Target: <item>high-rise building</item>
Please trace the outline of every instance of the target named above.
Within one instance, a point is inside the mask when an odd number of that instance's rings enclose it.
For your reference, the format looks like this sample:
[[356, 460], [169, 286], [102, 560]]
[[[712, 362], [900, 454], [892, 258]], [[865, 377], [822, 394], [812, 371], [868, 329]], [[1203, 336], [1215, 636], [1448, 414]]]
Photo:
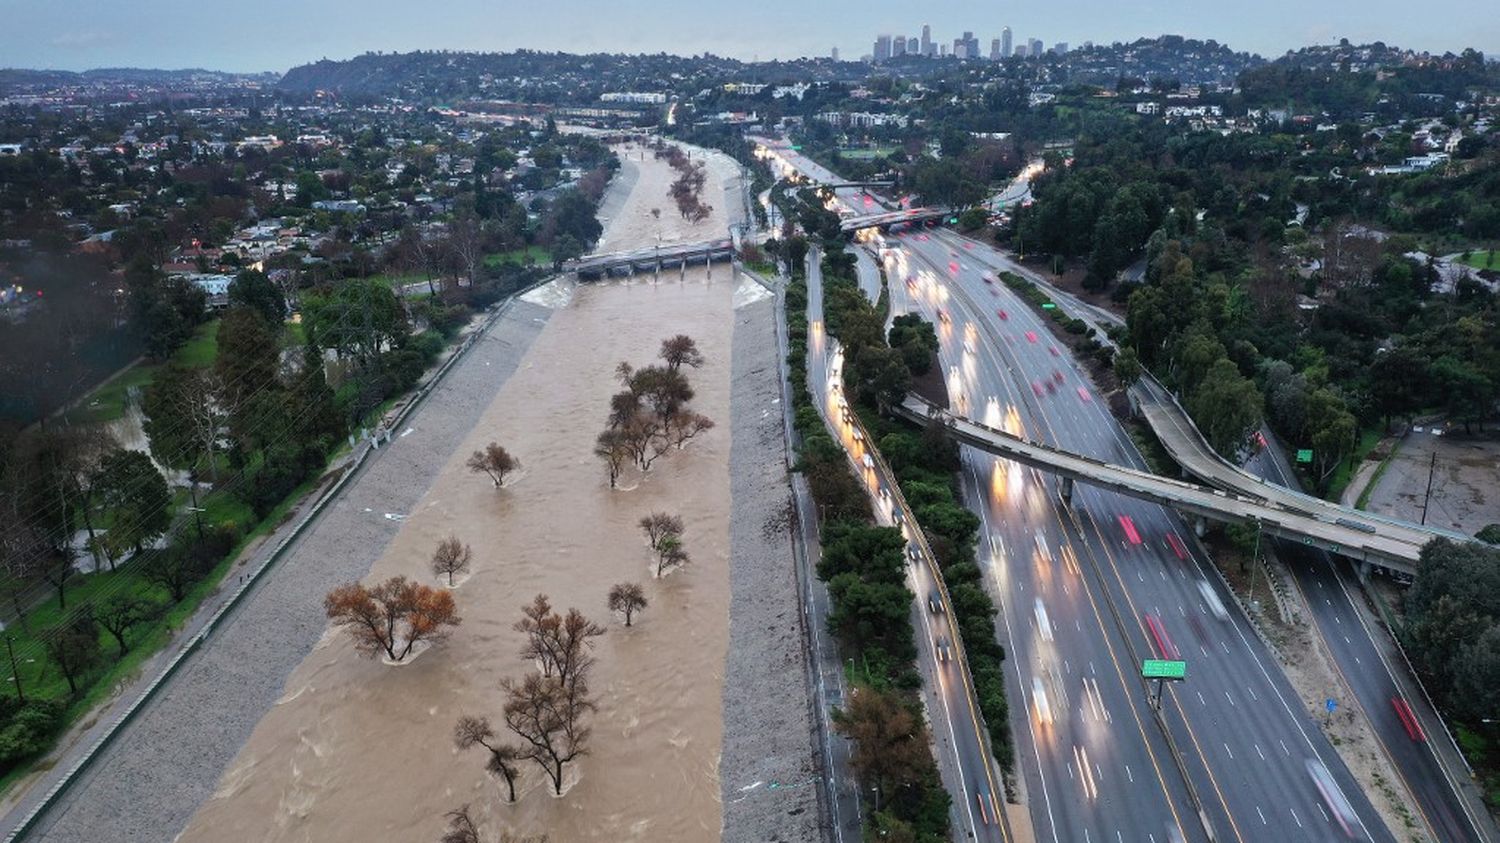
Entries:
[[921, 55], [919, 40], [915, 37], [909, 37], [906, 42], [906, 51], [908, 55]]
[[892, 54], [891, 39], [891, 35], [880, 35], [875, 40], [872, 53], [874, 62], [881, 62], [889, 60]]
[[995, 38], [991, 40], [989, 59], [992, 61], [997, 61], [1001, 59], [1000, 50], [1000, 39]]
[[906, 39], [900, 35], [894, 37], [891, 43], [891, 58], [896, 58], [903, 57], [906, 52]]
[[1015, 57], [1022, 58], [1026, 58], [1027, 56], [1028, 48], [1026, 44], [1020, 44], [1015, 47], [1013, 54]]
[[948, 44], [940, 44], [939, 47], [939, 53], [941, 57], [945, 57], [949, 56], [950, 49]]
[[1068, 42], [1057, 42], [1052, 50], [1059, 56], [1064, 55], [1069, 51], [1069, 47]]
[[1035, 57], [1041, 56], [1044, 52], [1045, 48], [1042, 39], [1029, 39], [1028, 55]]
[[922, 56], [930, 56], [933, 44], [931, 38], [931, 29], [930, 25], [924, 24], [921, 32], [920, 47]]
[[831, 60], [834, 62], [838, 62], [840, 59], [840, 55], [838, 47], [833, 47], [831, 50]]
[[1007, 58], [1011, 56], [1013, 51], [1013, 39], [1011, 27], [1007, 26], [1002, 29], [1000, 50], [1002, 58]]

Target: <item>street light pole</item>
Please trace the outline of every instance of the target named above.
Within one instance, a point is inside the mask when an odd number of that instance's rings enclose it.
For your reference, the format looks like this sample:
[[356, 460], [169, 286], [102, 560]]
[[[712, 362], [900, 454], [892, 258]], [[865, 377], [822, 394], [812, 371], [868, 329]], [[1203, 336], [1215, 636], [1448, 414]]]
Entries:
[[13, 646], [13, 637], [7, 634], [6, 639], [7, 649], [18, 696], [18, 699], [21, 704], [25, 703], [24, 691], [19, 676]]

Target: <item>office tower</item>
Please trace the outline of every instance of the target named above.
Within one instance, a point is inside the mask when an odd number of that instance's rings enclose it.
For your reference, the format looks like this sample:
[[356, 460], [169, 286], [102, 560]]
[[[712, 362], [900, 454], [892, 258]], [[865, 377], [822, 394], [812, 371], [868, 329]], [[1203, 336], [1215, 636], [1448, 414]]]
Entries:
[[945, 57], [949, 56], [950, 49], [948, 44], [944, 44], [939, 45], [940, 56]]
[[906, 51], [908, 55], [921, 55], [919, 41], [916, 37], [908, 37], [906, 44]]
[[878, 62], [888, 61], [891, 57], [891, 35], [879, 35], [874, 43], [873, 50], [873, 61]]
[[839, 50], [836, 46], [831, 49], [831, 60], [834, 62], [838, 62], [840, 59]]
[[1027, 57], [1028, 48], [1026, 44], [1016, 45], [1013, 53], [1014, 57], [1023, 58]]
[[903, 57], [906, 52], [906, 39], [899, 35], [894, 37], [891, 43], [891, 57], [896, 58]]
[[922, 28], [920, 43], [921, 55], [926, 56], [931, 55], [932, 48], [931, 31], [930, 25], [924, 24]]
[[1085, 41], [1082, 46], [1082, 50], [1091, 50], [1093, 47], [1093, 41]]
[[1044, 53], [1045, 48], [1042, 39], [1029, 39], [1028, 55], [1038, 57]]
[[1056, 54], [1060, 56], [1066, 54], [1069, 50], [1069, 46], [1067, 42], [1057, 42], [1053, 49]]
[[991, 40], [989, 59], [992, 61], [997, 61], [1001, 59], [1000, 50], [1000, 39], [995, 38]]
[[1013, 39], [1011, 27], [1006, 26], [1002, 29], [1001, 38], [1001, 46], [1000, 50], [1002, 58], [1007, 58], [1011, 56], [1013, 52]]

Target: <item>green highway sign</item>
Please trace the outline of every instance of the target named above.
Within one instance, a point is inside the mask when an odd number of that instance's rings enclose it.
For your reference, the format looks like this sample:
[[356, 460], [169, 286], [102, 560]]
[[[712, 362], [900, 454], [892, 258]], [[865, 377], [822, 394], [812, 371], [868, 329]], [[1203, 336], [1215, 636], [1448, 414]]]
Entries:
[[1042, 309], [1051, 310], [1056, 308], [1056, 304], [1049, 301], [1044, 303], [1041, 305]]
[[1296, 454], [1296, 461], [1299, 463], [1310, 463], [1313, 458], [1313, 451], [1310, 449], [1299, 449]]
[[1142, 662], [1142, 677], [1149, 679], [1162, 679], [1181, 680], [1185, 678], [1186, 662], [1178, 660], [1167, 660], [1147, 659]]

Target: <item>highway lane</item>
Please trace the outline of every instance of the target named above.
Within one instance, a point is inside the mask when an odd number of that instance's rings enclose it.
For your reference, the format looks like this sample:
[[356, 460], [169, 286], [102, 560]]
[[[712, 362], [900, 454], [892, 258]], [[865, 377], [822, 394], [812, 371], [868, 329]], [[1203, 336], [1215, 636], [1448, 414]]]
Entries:
[[[1360, 704], [1384, 752], [1417, 802], [1417, 818], [1434, 840], [1479, 841], [1494, 839], [1493, 824], [1456, 793], [1468, 774], [1431, 745], [1431, 741], [1449, 741], [1434, 710], [1419, 693], [1412, 693], [1414, 682], [1386, 658], [1388, 647], [1375, 644], [1374, 637], [1388, 634], [1382, 629], [1372, 629], [1354, 602], [1361, 587], [1351, 563], [1294, 541], [1271, 540], [1312, 610], [1314, 622], [1334, 656], [1334, 665], [1357, 699], [1336, 701], [1339, 705]], [[1018, 273], [1044, 285], [1055, 300], [1063, 301], [1069, 311], [1097, 325], [1123, 324], [1117, 316], [1046, 284], [1045, 280], [998, 252], [982, 248], [973, 254], [981, 264]], [[1279, 447], [1274, 446], [1256, 453], [1243, 465], [1243, 471], [1264, 481], [1300, 491]], [[1414, 740], [1394, 705], [1397, 698], [1411, 707], [1421, 739]], [[937, 235], [958, 249], [965, 240], [946, 230]], [[1398, 670], [1405, 682], [1397, 682]]]
[[[1169, 533], [1187, 550], [1183, 525], [1164, 508], [1079, 486], [1073, 505], [1087, 558], [1099, 566], [1105, 590], [1122, 611], [1121, 634], [1135, 655], [1166, 649], [1179, 652], [1196, 642], [1203, 658], [1194, 660], [1188, 685], [1168, 692], [1168, 719], [1190, 758], [1197, 755], [1200, 793], [1222, 804], [1221, 834], [1252, 840], [1269, 831], [1295, 839], [1323, 812], [1303, 762], [1317, 756], [1337, 775], [1346, 794], [1354, 790], [1352, 781], [1298, 703], [1242, 619], [1205, 622], [1210, 612], [1197, 583], [1207, 579], [1197, 564], [1178, 559], [1166, 537]], [[1006, 384], [960, 370], [958, 379], [973, 386], [969, 404], [1001, 397], [1026, 427], [1026, 434], [1103, 459], [1140, 466], [1139, 457], [1077, 369], [1053, 344], [1042, 323], [1002, 285], [984, 283], [965, 256], [922, 232], [899, 238], [934, 281], [945, 279], [930, 303], [930, 316], [945, 303], [950, 325], [943, 333], [967, 332], [969, 323], [1002, 353], [1003, 367], [991, 367]], [[1377, 836], [1383, 834], [1367, 803], [1358, 812]], [[1241, 737], [1240, 741], [1200, 738], [1204, 734]], [[1209, 583], [1220, 603], [1226, 601], [1218, 583]], [[992, 312], [978, 301], [998, 303]], [[1133, 529], [1141, 545], [1126, 536]]]
[[[966, 502], [980, 514], [984, 526], [979, 555], [1000, 602], [1008, 651], [1007, 691], [1012, 707], [1012, 726], [1038, 840], [1167, 840], [1197, 825], [1191, 802], [1154, 726], [1130, 657], [1113, 649], [1106, 610], [1093, 600], [1074, 546], [1079, 537], [1052, 506], [1041, 474], [975, 450], [963, 448]], [[942, 331], [940, 357], [945, 368], [980, 364], [967, 358], [952, 330]], [[914, 309], [904, 283], [892, 278], [892, 313]], [[1000, 393], [1009, 393], [1013, 386], [996, 380]], [[997, 365], [988, 348], [974, 350]]]
[[[1431, 741], [1449, 741], [1437, 716], [1401, 666], [1393, 667], [1387, 656], [1390, 644], [1377, 645], [1373, 637], [1387, 635], [1383, 629], [1372, 629], [1365, 616], [1353, 603], [1361, 586], [1351, 564], [1298, 542], [1274, 540], [1274, 544], [1312, 609], [1314, 620], [1335, 658], [1334, 664], [1356, 699], [1335, 701], [1339, 705], [1360, 704], [1386, 755], [1417, 802], [1416, 819], [1434, 840], [1475, 841], [1494, 839], [1493, 823], [1456, 792], [1469, 780], [1461, 762], [1449, 752], [1439, 753]], [[1034, 273], [1000, 253], [987, 249], [974, 249], [971, 254], [981, 266], [1017, 272], [1043, 285], [1066, 309], [1097, 326], [1122, 323], [1117, 316], [1052, 287]], [[1242, 470], [1263, 480], [1296, 490], [1297, 486], [1281, 452], [1274, 447], [1255, 453]], [[1418, 720], [1416, 740], [1394, 706], [1398, 697]], [[963, 248], [964, 238], [945, 230], [933, 234], [955, 249]]]
[[[961, 651], [947, 614], [937, 615], [925, 610], [929, 596], [941, 595], [930, 564], [909, 565], [909, 586], [917, 597], [911, 612], [919, 648], [918, 668], [923, 677], [924, 699], [941, 779], [953, 799], [951, 818], [957, 839], [1011, 843], [1006, 821], [1002, 815], [1003, 794], [970, 692], [965, 666], [941, 654]], [[878, 520], [888, 526], [903, 526], [891, 504], [895, 490], [894, 481], [878, 469], [884, 464], [866, 466], [863, 461], [866, 451], [862, 435], [856, 436], [856, 426], [843, 421], [841, 401], [842, 353], [823, 327], [820, 253], [814, 248], [808, 254], [809, 387], [817, 391], [815, 402], [826, 423], [836, 432], [856, 473], [870, 487]], [[927, 561], [923, 542], [909, 544], [908, 554], [917, 551]]]
[[[1397, 670], [1386, 657], [1388, 648], [1376, 644], [1373, 637], [1387, 635], [1384, 629], [1372, 628], [1354, 602], [1362, 587], [1350, 562], [1293, 542], [1275, 541], [1274, 546], [1302, 592], [1343, 680], [1356, 698], [1342, 703], [1361, 705], [1384, 752], [1416, 800], [1418, 816], [1436, 840], [1483, 843], [1494, 838], [1493, 824], [1458, 794], [1459, 783], [1468, 780], [1467, 771], [1456, 767], [1434, 742], [1451, 741], [1424, 695], [1410, 692], [1414, 681], [1397, 682]], [[1270, 482], [1294, 488], [1298, 485], [1275, 438], [1268, 438], [1270, 446], [1256, 453], [1244, 466], [1247, 471]], [[1408, 707], [1416, 720], [1415, 737], [1395, 708], [1398, 699]]]

